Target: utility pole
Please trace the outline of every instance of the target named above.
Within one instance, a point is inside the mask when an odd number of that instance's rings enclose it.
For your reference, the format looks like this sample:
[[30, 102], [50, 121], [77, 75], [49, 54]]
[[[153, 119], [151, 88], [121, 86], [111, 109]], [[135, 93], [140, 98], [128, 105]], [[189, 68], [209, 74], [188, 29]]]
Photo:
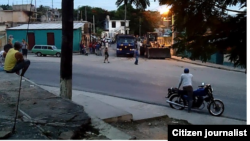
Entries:
[[47, 9], [46, 15], [47, 19], [47, 23], [49, 18], [48, 15], [48, 7]]
[[95, 16], [93, 14], [93, 32], [95, 35]]
[[52, 10], [53, 8], [53, 0], [52, 1]]
[[85, 8], [85, 21], [87, 21], [87, 16], [86, 5]]
[[175, 55], [175, 50], [173, 48], [174, 42], [175, 44], [174, 37], [175, 39], [174, 25], [174, 15], [172, 12], [172, 47], [170, 51], [171, 51], [171, 55]]
[[60, 96], [71, 100], [72, 98], [72, 64], [73, 44], [73, 20], [74, 2], [73, 0], [62, 0], [62, 37], [61, 56], [60, 75]]
[[[125, 36], [127, 34], [126, 29], [126, 19], [127, 7], [127, 3], [125, 3], [125, 24], [124, 28]], [[127, 2], [126, 0], [125, 2]]]
[[77, 12], [77, 19], [76, 19], [78, 22], [79, 18], [79, 9]]
[[139, 19], [139, 35], [141, 38], [141, 16]]
[[37, 20], [37, 9], [36, 4], [36, 0], [35, 1], [35, 6], [36, 18], [36, 22]]
[[81, 21], [83, 21], [82, 16], [82, 10], [81, 13]]

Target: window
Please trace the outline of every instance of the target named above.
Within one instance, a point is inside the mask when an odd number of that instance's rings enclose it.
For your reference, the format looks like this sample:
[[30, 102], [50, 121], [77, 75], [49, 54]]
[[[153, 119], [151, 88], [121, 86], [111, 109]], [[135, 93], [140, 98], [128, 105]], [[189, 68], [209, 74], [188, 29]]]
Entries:
[[41, 49], [41, 46], [35, 46], [35, 49]]
[[47, 46], [42, 46], [42, 49], [47, 49]]
[[116, 28], [116, 22], [112, 22], [112, 28]]
[[134, 43], [135, 42], [134, 38], [130, 38], [128, 37], [126, 38], [122, 37], [124, 38], [119, 38], [118, 43]]
[[57, 49], [56, 46], [53, 46], [53, 49], [56, 50]]
[[48, 48], [49, 50], [53, 50], [53, 49], [50, 45]]
[[125, 22], [121, 22], [121, 26], [125, 26]]

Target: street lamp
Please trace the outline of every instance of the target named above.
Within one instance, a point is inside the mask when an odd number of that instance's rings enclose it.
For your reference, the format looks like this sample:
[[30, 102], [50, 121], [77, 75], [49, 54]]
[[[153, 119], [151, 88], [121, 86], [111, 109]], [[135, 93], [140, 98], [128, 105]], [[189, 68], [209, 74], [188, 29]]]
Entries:
[[[159, 10], [163, 18], [163, 21], [171, 21], [171, 20], [169, 20], [166, 18], [170, 11], [170, 8], [166, 7], [163, 7], [160, 9]], [[173, 11], [171, 11], [172, 25], [171, 28], [172, 26], [172, 45], [173, 47], [175, 35], [174, 28], [174, 16]], [[171, 55], [176, 53], [175, 52], [172, 47], [171, 52]]]

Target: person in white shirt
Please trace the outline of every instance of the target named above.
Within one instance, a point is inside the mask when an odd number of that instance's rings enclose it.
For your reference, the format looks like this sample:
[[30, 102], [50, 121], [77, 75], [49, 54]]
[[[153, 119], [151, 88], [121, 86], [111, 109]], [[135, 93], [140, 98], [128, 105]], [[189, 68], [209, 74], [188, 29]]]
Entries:
[[178, 90], [182, 84], [183, 88], [183, 90], [187, 92], [188, 96], [188, 112], [190, 112], [192, 107], [193, 101], [193, 89], [192, 85], [193, 75], [189, 73], [189, 69], [187, 68], [184, 69], [184, 74], [181, 75], [180, 81], [178, 86]]

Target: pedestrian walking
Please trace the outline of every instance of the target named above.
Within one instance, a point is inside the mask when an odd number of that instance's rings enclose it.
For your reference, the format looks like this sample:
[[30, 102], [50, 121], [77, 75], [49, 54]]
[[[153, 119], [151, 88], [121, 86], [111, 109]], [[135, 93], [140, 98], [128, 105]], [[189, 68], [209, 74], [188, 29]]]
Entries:
[[105, 54], [104, 52], [105, 56], [104, 63], [106, 63], [106, 60], [109, 64], [110, 62], [108, 60], [109, 55], [107, 46], [105, 49]]
[[79, 46], [80, 54], [83, 54], [84, 41], [82, 39]]
[[96, 49], [96, 54], [97, 56], [101, 56], [101, 43], [99, 41], [96, 45], [95, 51]]
[[138, 48], [136, 48], [134, 56], [135, 56], [135, 63], [133, 64], [138, 65], [138, 59], [139, 57]]
[[109, 46], [108, 40], [106, 40], [105, 45], [107, 49]]

